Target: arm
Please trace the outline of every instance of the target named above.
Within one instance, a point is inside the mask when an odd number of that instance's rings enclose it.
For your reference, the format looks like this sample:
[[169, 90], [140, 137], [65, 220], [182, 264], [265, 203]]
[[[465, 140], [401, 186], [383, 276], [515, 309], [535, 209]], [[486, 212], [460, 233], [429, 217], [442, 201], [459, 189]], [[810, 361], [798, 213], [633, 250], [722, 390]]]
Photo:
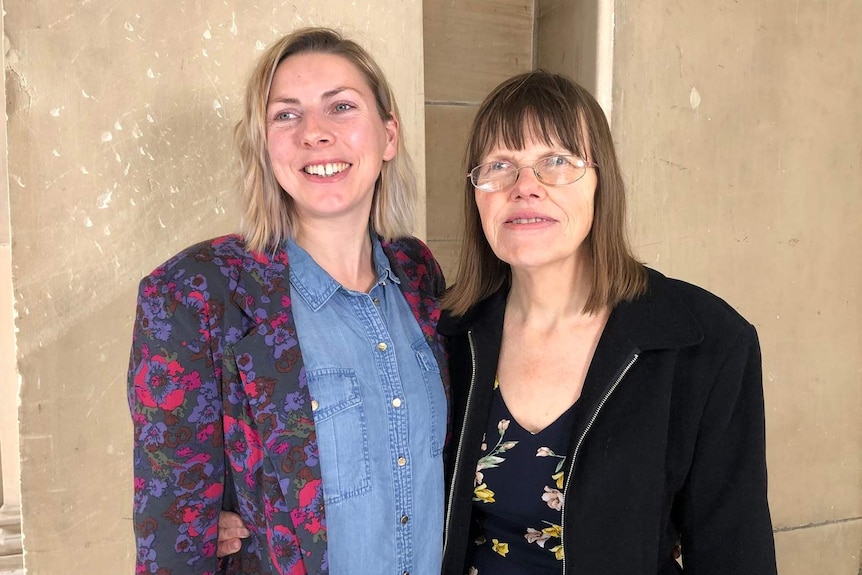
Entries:
[[212, 334], [219, 318], [211, 317], [209, 294], [177, 265], [158, 269], [140, 284], [128, 380], [128, 395], [134, 431], [134, 524], [137, 551], [136, 572], [180, 575], [211, 574], [217, 571], [216, 547], [218, 513], [221, 509], [224, 471], [222, 412]]
[[686, 573], [705, 574], [744, 573], [751, 575], [774, 575], [776, 571], [772, 526], [767, 501], [767, 479], [765, 449], [765, 423], [760, 351], [755, 329], [749, 325], [737, 339], [719, 370], [703, 411], [691, 469], [677, 503], [677, 518], [682, 538], [682, 558]]

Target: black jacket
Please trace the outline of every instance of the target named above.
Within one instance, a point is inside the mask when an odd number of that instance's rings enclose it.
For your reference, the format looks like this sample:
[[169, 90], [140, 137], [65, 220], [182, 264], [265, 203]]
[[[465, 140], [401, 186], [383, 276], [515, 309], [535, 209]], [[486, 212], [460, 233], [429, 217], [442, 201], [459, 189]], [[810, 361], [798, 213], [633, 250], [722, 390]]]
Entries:
[[[725, 302], [698, 287], [649, 271], [648, 292], [634, 301], [622, 303], [613, 308], [590, 365], [576, 411], [566, 463], [563, 515], [564, 575], [662, 575], [684, 572], [671, 557], [675, 543], [681, 541], [685, 573], [712, 574], [774, 575], [776, 571], [772, 528], [767, 502], [764, 414], [760, 353], [755, 329]], [[437, 329], [449, 338], [454, 441], [449, 452], [443, 575], [462, 575], [469, 536], [474, 475], [487, 419], [501, 342], [506, 290], [500, 291], [459, 318], [443, 317]]]

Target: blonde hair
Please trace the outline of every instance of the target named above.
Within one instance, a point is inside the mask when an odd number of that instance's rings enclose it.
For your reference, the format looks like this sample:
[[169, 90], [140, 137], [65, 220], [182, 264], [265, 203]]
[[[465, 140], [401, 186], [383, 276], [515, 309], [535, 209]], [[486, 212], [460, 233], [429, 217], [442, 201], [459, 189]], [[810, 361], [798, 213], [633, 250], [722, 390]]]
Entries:
[[[523, 149], [531, 138], [549, 145], [560, 144], [575, 154], [598, 164], [593, 223], [587, 239], [593, 264], [591, 290], [583, 310], [587, 314], [632, 298], [646, 291], [647, 271], [632, 255], [625, 231], [625, 191], [608, 124], [602, 109], [588, 92], [568, 78], [541, 70], [537, 70], [515, 76], [503, 82], [488, 95], [481, 105], [474, 120], [466, 153], [466, 165], [468, 169], [480, 163], [486, 154], [499, 144], [514, 149]], [[475, 304], [511, 282], [511, 267], [496, 257], [484, 234], [472, 184], [467, 178], [464, 191], [465, 231], [455, 283], [443, 300], [443, 306], [456, 315], [462, 315]]]
[[400, 126], [395, 158], [385, 162], [376, 183], [370, 221], [371, 228], [388, 241], [412, 233], [417, 192], [415, 176], [411, 160], [406, 150], [400, 116], [392, 90], [381, 69], [365, 49], [333, 30], [325, 28], [301, 28], [283, 37], [268, 48], [256, 62], [247, 83], [243, 116], [235, 126], [234, 137], [239, 154], [241, 199], [244, 211], [240, 230], [250, 251], [266, 251], [293, 236], [296, 225], [293, 200], [276, 181], [267, 150], [266, 127], [266, 111], [273, 77], [279, 64], [292, 55], [311, 52], [337, 55], [351, 62], [365, 78], [374, 96], [380, 118], [385, 122], [393, 118]]

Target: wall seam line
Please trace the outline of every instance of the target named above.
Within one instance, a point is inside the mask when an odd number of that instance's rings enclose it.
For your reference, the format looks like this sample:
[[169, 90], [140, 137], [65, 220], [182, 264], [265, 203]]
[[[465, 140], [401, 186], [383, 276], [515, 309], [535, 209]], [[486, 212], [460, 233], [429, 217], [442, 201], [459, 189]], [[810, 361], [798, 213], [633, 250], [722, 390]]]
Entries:
[[795, 526], [780, 527], [773, 530], [774, 533], [787, 532], [820, 527], [851, 522], [862, 520], [862, 516], [853, 517], [808, 524]]

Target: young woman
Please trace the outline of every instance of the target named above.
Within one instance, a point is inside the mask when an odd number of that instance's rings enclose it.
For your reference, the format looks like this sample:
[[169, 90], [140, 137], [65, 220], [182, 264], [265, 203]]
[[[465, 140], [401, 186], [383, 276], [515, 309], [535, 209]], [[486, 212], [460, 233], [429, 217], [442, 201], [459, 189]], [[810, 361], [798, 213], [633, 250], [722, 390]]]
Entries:
[[[446, 429], [445, 363], [436, 327], [444, 281], [438, 265], [423, 244], [410, 236], [416, 187], [400, 133], [398, 109], [384, 75], [365, 49], [327, 29], [301, 29], [279, 40], [260, 57], [248, 83], [244, 114], [236, 129], [241, 165], [241, 193], [245, 210], [242, 234], [212, 239], [182, 251], [141, 281], [129, 375], [129, 399], [135, 434], [135, 522], [138, 573], [208, 574], [216, 572], [278, 574], [387, 572], [437, 575], [440, 569], [443, 497], [442, 452]], [[222, 509], [238, 512], [249, 532], [239, 553], [217, 560], [218, 515]]]
[[475, 119], [466, 155], [470, 170], [465, 191], [466, 228], [457, 280], [443, 302], [448, 311], [438, 328], [449, 339], [454, 441], [450, 446], [443, 571], [446, 575], [637, 574], [669, 575], [673, 573], [770, 575], [776, 572], [770, 516], [767, 503], [763, 403], [759, 346], [754, 327], [715, 295], [641, 266], [632, 255], [625, 238], [625, 196], [610, 132], [601, 108], [587, 92], [564, 77], [536, 71], [506, 80], [485, 99]]

